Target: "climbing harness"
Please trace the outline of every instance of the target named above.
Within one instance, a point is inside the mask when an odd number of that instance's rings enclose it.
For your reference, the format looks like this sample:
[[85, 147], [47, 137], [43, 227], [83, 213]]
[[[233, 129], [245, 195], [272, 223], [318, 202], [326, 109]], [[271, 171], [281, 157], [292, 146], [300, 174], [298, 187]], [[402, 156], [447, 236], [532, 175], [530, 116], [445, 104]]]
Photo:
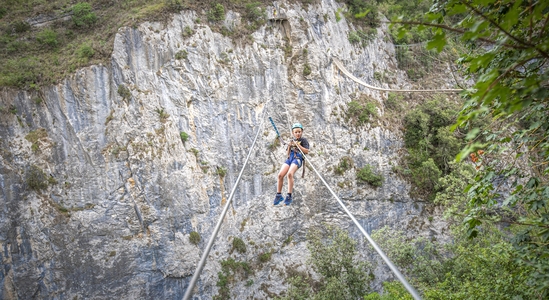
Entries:
[[[303, 169], [302, 174], [302, 178], [304, 178], [305, 172], [305, 160], [303, 156], [303, 152], [299, 153], [298, 153], [293, 149], [297, 148], [297, 146], [291, 147], [288, 145], [289, 152], [287, 156], [287, 159], [293, 160], [295, 156], [299, 161], [298, 167], [302, 167]], [[269, 119], [274, 129], [277, 134], [277, 136], [281, 142], [281, 144], [286, 145], [286, 144], [281, 138], [277, 128], [274, 122], [270, 116]], [[299, 123], [295, 123], [292, 127], [292, 129], [297, 128], [301, 128], [303, 131], [303, 126]], [[297, 141], [296, 139], [292, 138], [292, 141]], [[298, 125], [300, 126], [295, 126]]]

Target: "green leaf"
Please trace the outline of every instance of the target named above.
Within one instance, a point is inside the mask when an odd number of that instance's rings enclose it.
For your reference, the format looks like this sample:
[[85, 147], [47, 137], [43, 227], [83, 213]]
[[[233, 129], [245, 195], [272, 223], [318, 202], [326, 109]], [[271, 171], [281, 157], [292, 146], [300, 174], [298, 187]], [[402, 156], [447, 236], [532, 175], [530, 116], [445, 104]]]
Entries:
[[457, 155], [455, 160], [458, 162], [460, 162], [464, 159], [471, 153], [481, 149], [485, 149], [487, 144], [476, 142], [475, 143], [469, 144], [462, 149]]
[[487, 6], [491, 4], [496, 2], [496, 0], [475, 0], [472, 2], [476, 5]]
[[451, 7], [452, 8], [448, 10], [447, 15], [450, 16], [467, 12], [467, 7], [464, 5], [460, 3], [457, 4]]
[[425, 15], [426, 20], [430, 22], [435, 21], [437, 21], [441, 19], [443, 14], [439, 13], [430, 12]]
[[441, 52], [444, 47], [447, 43], [446, 39], [445, 34], [444, 32], [439, 32], [434, 36], [432, 40], [428, 42], [426, 47], [428, 51], [429, 50], [434, 49], [436, 48], [438, 52]]
[[471, 140], [475, 138], [476, 138], [476, 137], [480, 131], [480, 128], [474, 128], [468, 132], [466, 138], [464, 139], [469, 140]]
[[520, 5], [522, 4], [522, 0], [516, 0], [512, 8], [509, 9], [507, 13], [503, 18], [502, 23], [501, 21], [500, 25], [503, 29], [508, 30], [512, 28], [519, 20], [519, 13], [521, 12], [519, 9]]

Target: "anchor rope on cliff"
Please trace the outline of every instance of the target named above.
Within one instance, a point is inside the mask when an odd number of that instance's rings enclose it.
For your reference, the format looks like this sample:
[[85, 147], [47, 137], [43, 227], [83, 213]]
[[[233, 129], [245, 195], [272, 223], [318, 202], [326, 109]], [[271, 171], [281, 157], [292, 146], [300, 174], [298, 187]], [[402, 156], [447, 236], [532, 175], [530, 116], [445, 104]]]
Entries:
[[366, 87], [370, 89], [381, 91], [393, 92], [416, 93], [455, 93], [464, 91], [464, 89], [420, 89], [416, 90], [412, 89], [399, 89], [381, 88], [370, 85], [357, 78], [344, 67], [340, 60], [333, 56], [332, 59], [337, 68], [343, 72], [349, 78], [357, 83]]

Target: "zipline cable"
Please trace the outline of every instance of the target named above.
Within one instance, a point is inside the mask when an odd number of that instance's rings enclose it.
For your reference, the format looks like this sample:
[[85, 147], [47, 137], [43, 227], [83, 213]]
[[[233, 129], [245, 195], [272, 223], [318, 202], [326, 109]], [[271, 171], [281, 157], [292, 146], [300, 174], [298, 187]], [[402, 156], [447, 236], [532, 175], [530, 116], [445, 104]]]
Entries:
[[371, 89], [380, 91], [395, 92], [418, 93], [456, 93], [464, 91], [463, 89], [437, 89], [421, 90], [399, 89], [392, 89], [375, 87], [368, 84], [359, 79], [350, 73], [336, 57], [332, 57], [333, 62], [337, 67], [339, 69], [352, 80], [359, 84]]
[[256, 134], [242, 168], [234, 185], [227, 202], [222, 212], [214, 230], [206, 247], [204, 251], [200, 261], [196, 269], [184, 295], [183, 300], [189, 300], [192, 295], [194, 287], [197, 281], [204, 266], [210, 251], [226, 214], [230, 205], [234, 195], [237, 187], [242, 176], [258, 137], [263, 125], [265, 117], [265, 113], [264, 113]]
[[402, 274], [391, 261], [384, 253], [381, 249], [363, 228], [360, 224], [346, 207], [344, 204], [331, 188], [321, 175], [316, 169], [310, 160], [305, 155], [301, 149], [298, 146], [297, 148], [301, 153], [303, 157], [307, 160], [314, 171], [338, 202], [343, 209], [352, 220], [376, 251], [382, 258], [399, 280], [413, 297], [413, 298], [417, 300], [421, 300], [419, 293], [410, 285]]

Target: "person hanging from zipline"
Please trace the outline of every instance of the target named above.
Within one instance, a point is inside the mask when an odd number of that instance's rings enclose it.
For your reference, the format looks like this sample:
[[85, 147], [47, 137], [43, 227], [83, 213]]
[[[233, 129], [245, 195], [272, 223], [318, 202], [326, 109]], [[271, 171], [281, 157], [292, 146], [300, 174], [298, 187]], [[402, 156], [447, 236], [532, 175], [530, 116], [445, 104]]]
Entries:
[[[292, 192], [294, 184], [294, 175], [299, 168], [303, 165], [304, 159], [301, 152], [308, 155], [309, 149], [309, 144], [306, 138], [302, 137], [303, 131], [303, 127], [299, 122], [292, 125], [292, 133], [293, 137], [288, 146], [287, 151], [287, 159], [282, 166], [278, 174], [277, 187], [277, 193], [273, 203], [275, 206], [284, 200], [284, 205], [289, 205], [292, 201]], [[281, 194], [283, 185], [284, 178], [287, 174], [288, 178], [288, 193], [285, 199]]]

